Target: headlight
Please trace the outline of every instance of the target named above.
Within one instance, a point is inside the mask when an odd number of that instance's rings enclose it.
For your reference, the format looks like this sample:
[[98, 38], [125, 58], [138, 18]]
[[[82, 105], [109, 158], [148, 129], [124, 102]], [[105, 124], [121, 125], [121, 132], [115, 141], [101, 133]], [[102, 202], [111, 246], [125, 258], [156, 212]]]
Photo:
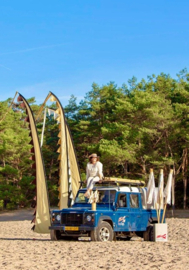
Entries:
[[57, 213], [52, 213], [52, 217], [51, 218], [52, 222], [56, 222], [54, 223], [60, 222], [61, 219], [61, 215]]
[[86, 218], [88, 222], [90, 222], [92, 218], [91, 215], [87, 215]]
[[60, 215], [56, 215], [56, 220], [59, 221], [61, 220], [61, 216]]

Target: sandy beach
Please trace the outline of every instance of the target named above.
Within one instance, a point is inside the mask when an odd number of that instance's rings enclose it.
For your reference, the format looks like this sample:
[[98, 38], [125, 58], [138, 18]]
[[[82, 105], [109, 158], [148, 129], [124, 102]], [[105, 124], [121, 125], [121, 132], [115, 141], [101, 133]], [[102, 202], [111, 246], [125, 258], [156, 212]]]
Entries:
[[176, 214], [174, 218], [167, 218], [169, 239], [168, 243], [145, 242], [141, 239], [133, 241], [125, 241], [107, 242], [103, 243], [97, 242], [65, 241], [55, 242], [51, 241], [49, 235], [43, 235], [34, 233], [31, 229], [32, 225], [30, 222], [32, 214], [32, 210], [21, 210], [5, 213], [0, 213], [0, 269], [21, 269], [25, 270], [44, 269], [80, 269], [84, 270], [91, 269], [133, 269], [137, 270], [146, 269], [173, 269], [177, 270], [182, 269], [189, 269], [189, 213], [185, 211], [180, 214]]

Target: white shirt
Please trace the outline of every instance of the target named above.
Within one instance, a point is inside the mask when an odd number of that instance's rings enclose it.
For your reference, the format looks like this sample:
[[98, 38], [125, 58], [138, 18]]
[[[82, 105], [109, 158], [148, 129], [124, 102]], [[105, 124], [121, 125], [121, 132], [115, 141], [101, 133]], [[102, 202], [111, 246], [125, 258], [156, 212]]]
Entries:
[[94, 177], [99, 176], [101, 179], [103, 176], [103, 164], [100, 162], [98, 161], [94, 164], [90, 163], [90, 161], [87, 165], [86, 170], [86, 179], [88, 179], [90, 177]]

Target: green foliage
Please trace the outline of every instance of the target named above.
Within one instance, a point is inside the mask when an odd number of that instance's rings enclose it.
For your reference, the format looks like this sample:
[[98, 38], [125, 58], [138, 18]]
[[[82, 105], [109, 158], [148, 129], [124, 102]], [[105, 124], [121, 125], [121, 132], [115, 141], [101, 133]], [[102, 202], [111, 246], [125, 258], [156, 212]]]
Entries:
[[[58, 137], [58, 133], [59, 131], [57, 123], [53, 118], [52, 116], [47, 116], [46, 122], [46, 126], [44, 134], [44, 138], [42, 150], [43, 156], [46, 172], [46, 176], [49, 194], [50, 204], [54, 206], [57, 206], [58, 202], [58, 186], [59, 176], [58, 172], [59, 166], [58, 155], [57, 151], [58, 147], [57, 143], [59, 138]], [[39, 134], [41, 133], [42, 127], [41, 123], [37, 124]]]
[[[80, 166], [82, 179], [85, 180], [85, 170], [89, 154], [96, 151], [104, 166], [104, 174], [108, 176], [125, 177], [147, 179], [150, 167], [153, 167], [157, 176], [160, 168], [164, 168], [165, 180], [171, 167], [176, 173], [175, 185], [177, 206], [188, 204], [187, 193], [189, 137], [189, 75], [185, 68], [177, 75], [177, 79], [173, 79], [169, 75], [162, 73], [157, 76], [153, 74], [140, 82], [134, 77], [128, 81], [128, 86], [124, 83], [121, 88], [112, 82], [101, 87], [95, 83], [82, 101], [78, 105], [76, 97], [72, 95], [68, 104], [64, 109], [66, 117], [72, 133]], [[28, 205], [32, 199], [33, 193], [32, 179], [29, 139], [27, 125], [22, 119], [26, 116], [22, 111], [16, 112], [12, 111], [6, 115], [6, 121], [0, 122], [0, 199], [10, 207], [17, 205]], [[58, 183], [58, 171], [59, 165], [57, 158], [58, 127], [52, 116], [47, 116], [46, 125], [42, 150], [46, 169], [49, 194], [51, 205], [57, 205]], [[0, 103], [0, 115], [4, 115], [8, 109], [11, 99]], [[35, 97], [28, 100], [31, 106], [35, 117], [40, 107], [35, 104]], [[41, 115], [36, 126], [40, 137], [42, 129], [43, 115]], [[51, 108], [55, 109], [57, 104], [53, 103]], [[181, 189], [182, 182], [187, 184]]]
[[[183, 151], [188, 149], [189, 129], [189, 75], [185, 69], [178, 76], [178, 80], [172, 79], [169, 75], [162, 73], [157, 76], [153, 75], [148, 77], [148, 81], [142, 80], [138, 83], [135, 77], [128, 81], [129, 87], [125, 84], [120, 88], [113, 83], [100, 87], [94, 83], [90, 92], [88, 92], [85, 98], [79, 105], [75, 111], [75, 115], [68, 119], [70, 124], [80, 162], [81, 172], [85, 173], [85, 167], [88, 155], [92, 152], [96, 152], [101, 156], [101, 160], [104, 165], [104, 171], [105, 175], [128, 177], [133, 178], [140, 177], [146, 180], [150, 167], [154, 168], [156, 175], [161, 167], [165, 170], [165, 178], [172, 167], [176, 173], [176, 181], [183, 173], [188, 178], [188, 173], [187, 166], [183, 167]], [[177, 188], [177, 180], [175, 184]], [[74, 118], [74, 121], [69, 121]]]
[[0, 210], [3, 210], [3, 200], [0, 200]]

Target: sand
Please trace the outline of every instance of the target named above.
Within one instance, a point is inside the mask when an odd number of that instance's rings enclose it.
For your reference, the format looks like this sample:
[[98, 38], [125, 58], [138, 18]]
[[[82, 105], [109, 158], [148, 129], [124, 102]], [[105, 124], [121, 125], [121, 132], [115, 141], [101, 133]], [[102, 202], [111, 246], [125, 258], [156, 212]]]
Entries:
[[96, 242], [66, 241], [55, 242], [51, 241], [49, 235], [43, 235], [34, 233], [31, 229], [31, 223], [30, 223], [32, 211], [21, 211], [5, 213], [0, 213], [0, 269], [21, 269], [25, 270], [48, 269], [99, 269], [133, 269], [137, 270], [146, 269], [159, 269], [164, 270], [173, 269], [177, 270], [182, 269], [189, 269], [189, 219], [184, 216], [173, 218], [167, 218], [168, 227], [169, 241], [165, 243], [145, 242], [140, 239], [136, 241]]

